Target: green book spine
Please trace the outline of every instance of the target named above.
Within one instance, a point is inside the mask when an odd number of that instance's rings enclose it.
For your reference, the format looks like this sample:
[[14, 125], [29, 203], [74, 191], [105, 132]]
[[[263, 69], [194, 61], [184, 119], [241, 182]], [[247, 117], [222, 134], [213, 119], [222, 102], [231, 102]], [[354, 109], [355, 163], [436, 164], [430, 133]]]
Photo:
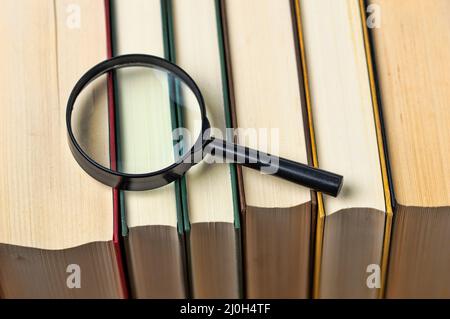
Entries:
[[[175, 56], [174, 36], [172, 12], [172, 4], [170, 0], [161, 0], [161, 12], [162, 16], [164, 45], [165, 58], [175, 64]], [[185, 177], [183, 177], [179, 180], [175, 181], [175, 191], [177, 212], [178, 232], [182, 235], [186, 227], [189, 227], [189, 218], [183, 217], [187, 215], [187, 194]], [[183, 126], [183, 118], [182, 109], [176, 106], [175, 101], [180, 102], [181, 97], [179, 93], [179, 86], [173, 78], [169, 78], [169, 86], [170, 94], [172, 97], [170, 106], [175, 112], [171, 111], [172, 128], [175, 129]], [[175, 154], [176, 158], [179, 154]]]

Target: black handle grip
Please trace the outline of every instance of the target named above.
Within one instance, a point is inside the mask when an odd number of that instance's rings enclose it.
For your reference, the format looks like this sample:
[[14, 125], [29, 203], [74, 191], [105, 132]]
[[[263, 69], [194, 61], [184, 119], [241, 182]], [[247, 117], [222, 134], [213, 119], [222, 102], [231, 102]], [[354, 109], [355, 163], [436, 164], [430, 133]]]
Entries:
[[343, 183], [343, 176], [286, 159], [275, 156], [246, 147], [227, 142], [219, 139], [212, 139], [205, 150], [213, 156], [221, 156], [229, 162], [236, 163], [253, 169], [257, 169], [267, 173], [272, 174], [295, 183], [335, 197], [339, 194]]

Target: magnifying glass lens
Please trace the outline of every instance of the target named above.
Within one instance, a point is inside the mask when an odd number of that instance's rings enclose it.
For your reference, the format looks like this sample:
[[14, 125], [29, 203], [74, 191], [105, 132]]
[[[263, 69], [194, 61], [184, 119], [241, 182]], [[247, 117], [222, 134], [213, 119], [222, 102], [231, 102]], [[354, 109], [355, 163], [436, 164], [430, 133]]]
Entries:
[[[201, 134], [202, 124], [202, 117], [198, 100], [192, 90], [178, 77], [169, 71], [155, 67], [127, 66], [100, 76], [91, 82], [83, 89], [75, 102], [71, 122], [75, 138], [82, 149], [89, 157], [100, 165], [114, 171], [129, 174], [146, 174], [164, 169], [183, 158], [191, 149]], [[112, 160], [111, 152], [115, 144], [117, 162]]]

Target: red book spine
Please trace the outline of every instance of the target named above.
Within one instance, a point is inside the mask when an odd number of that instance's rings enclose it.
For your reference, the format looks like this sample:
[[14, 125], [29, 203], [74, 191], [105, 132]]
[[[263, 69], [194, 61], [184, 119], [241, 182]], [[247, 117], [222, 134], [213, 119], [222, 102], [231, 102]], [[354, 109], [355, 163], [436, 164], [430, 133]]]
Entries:
[[[113, 241], [122, 289], [122, 295], [125, 299], [129, 297], [127, 282], [124, 268], [122, 251], [120, 243], [120, 217], [119, 190], [115, 188], [112, 190], [113, 200]], [[109, 138], [110, 160], [111, 170], [117, 170], [117, 157], [115, 119], [115, 110], [114, 91], [113, 78], [110, 72], [107, 77], [108, 101], [109, 127]], [[110, 13], [110, 0], [105, 0], [105, 14], [107, 43], [107, 57], [111, 58], [112, 56], [111, 18]]]

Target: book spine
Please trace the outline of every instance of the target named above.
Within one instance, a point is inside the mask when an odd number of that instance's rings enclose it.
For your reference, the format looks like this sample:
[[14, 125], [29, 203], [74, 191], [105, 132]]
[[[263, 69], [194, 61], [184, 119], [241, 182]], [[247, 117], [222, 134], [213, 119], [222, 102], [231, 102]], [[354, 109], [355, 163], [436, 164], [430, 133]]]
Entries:
[[[313, 195], [312, 210], [312, 235], [313, 240], [311, 241], [313, 257], [311, 261], [312, 267], [312, 277], [311, 288], [313, 298], [318, 298], [319, 294], [321, 264], [324, 230], [325, 210], [324, 212], [323, 198], [321, 193], [317, 193], [317, 197]], [[307, 116], [310, 145], [309, 143], [312, 165], [317, 168], [319, 167], [313, 122], [311, 101], [309, 81], [306, 55], [303, 32], [302, 26], [301, 11], [299, 0], [294, 0], [295, 13], [297, 24], [297, 30], [299, 50], [302, 68], [303, 87], [305, 98], [305, 104]]]
[[[120, 222], [121, 218], [120, 209], [120, 191], [115, 187], [112, 191], [113, 205], [113, 242], [120, 278], [123, 298], [127, 299], [130, 296], [125, 273], [125, 265], [121, 239]], [[112, 170], [117, 170], [117, 153], [116, 124], [114, 94], [114, 86], [112, 74], [108, 74], [107, 80], [108, 98], [109, 131], [110, 164]], [[111, 13], [111, 7], [110, 0], [104, 0], [105, 8], [105, 14], [107, 42], [107, 59], [112, 57]]]
[[[189, 241], [185, 236], [189, 234], [190, 226], [188, 213], [186, 180], [184, 176], [180, 179], [175, 181], [175, 192], [177, 212], [177, 222], [182, 251], [181, 251], [184, 262], [184, 268], [183, 270], [186, 283], [186, 296], [188, 297], [192, 294], [190, 272], [190, 263], [189, 258], [190, 254], [189, 249]], [[174, 38], [174, 32], [172, 8], [172, 0], [161, 0], [161, 11], [163, 27], [162, 26], [164, 43], [164, 58], [176, 64], [176, 58]], [[172, 128], [182, 127], [183, 123], [182, 122], [183, 116], [181, 108], [171, 105], [171, 109], [177, 112], [171, 112]], [[169, 79], [169, 94], [174, 97], [170, 101], [178, 101], [182, 97], [179, 93], [179, 89], [173, 79]]]
[[395, 206], [395, 200], [389, 162], [386, 137], [384, 127], [383, 116], [381, 106], [381, 102], [377, 82], [375, 62], [373, 58], [373, 47], [371, 44], [371, 39], [367, 24], [366, 10], [367, 4], [365, 0], [359, 0], [364, 38], [368, 71], [371, 90], [375, 124], [376, 128], [381, 170], [385, 195], [386, 211], [385, 231], [384, 236], [382, 257], [381, 264], [381, 286], [379, 298], [384, 298], [387, 278], [388, 264], [393, 216], [393, 210]]
[[[224, 110], [226, 118], [226, 128], [233, 128], [236, 121], [233, 121], [233, 112], [231, 102], [231, 98], [232, 90], [229, 89], [230, 77], [227, 61], [226, 44], [226, 38], [222, 6], [222, 0], [215, 0], [215, 9], [219, 49], [221, 69], [221, 75], [224, 106]], [[234, 224], [236, 231], [236, 238], [238, 239], [236, 255], [239, 265], [239, 281], [240, 285], [239, 289], [242, 297], [244, 290], [244, 280], [243, 276], [244, 272], [243, 263], [245, 258], [243, 258], [243, 247], [241, 225], [240, 210], [240, 191], [238, 177], [238, 165], [230, 163], [229, 166], [230, 167], [231, 183], [233, 198], [234, 220]], [[227, 140], [233, 138], [233, 136], [227, 136]]]
[[[228, 96], [229, 120], [231, 127], [238, 127], [236, 114], [234, 90], [233, 77], [233, 73], [231, 59], [229, 39], [227, 18], [226, 9], [226, 2], [223, 0], [217, 0], [216, 5], [218, 11], [218, 15], [220, 15], [222, 40], [221, 43], [223, 47], [221, 50], [223, 57], [222, 67], [226, 72], [227, 77], [226, 82]], [[236, 169], [237, 194], [238, 198], [237, 204], [241, 230], [240, 233], [240, 245], [241, 249], [240, 253], [242, 262], [241, 263], [242, 270], [241, 275], [241, 288], [244, 293], [246, 290], [246, 273], [245, 269], [247, 269], [246, 261], [245, 257], [247, 253], [245, 244], [246, 240], [246, 232], [244, 231], [245, 227], [246, 205], [242, 171], [242, 167], [238, 165]], [[236, 136], [234, 142], [237, 142]]]
[[[299, 87], [302, 109], [306, 145], [307, 149], [308, 165], [318, 168], [318, 163], [314, 131], [311, 107], [311, 101], [309, 89], [309, 83], [307, 73], [307, 68], [302, 29], [299, 0], [291, 0], [291, 6], [295, 46], [298, 69]], [[311, 279], [314, 275], [314, 268], [315, 240], [317, 223], [319, 219], [318, 216], [319, 195], [323, 213], [322, 194], [311, 191], [311, 241], [310, 250], [311, 254], [310, 259]], [[313, 279], [310, 282], [310, 292], [312, 295], [313, 285]]]

